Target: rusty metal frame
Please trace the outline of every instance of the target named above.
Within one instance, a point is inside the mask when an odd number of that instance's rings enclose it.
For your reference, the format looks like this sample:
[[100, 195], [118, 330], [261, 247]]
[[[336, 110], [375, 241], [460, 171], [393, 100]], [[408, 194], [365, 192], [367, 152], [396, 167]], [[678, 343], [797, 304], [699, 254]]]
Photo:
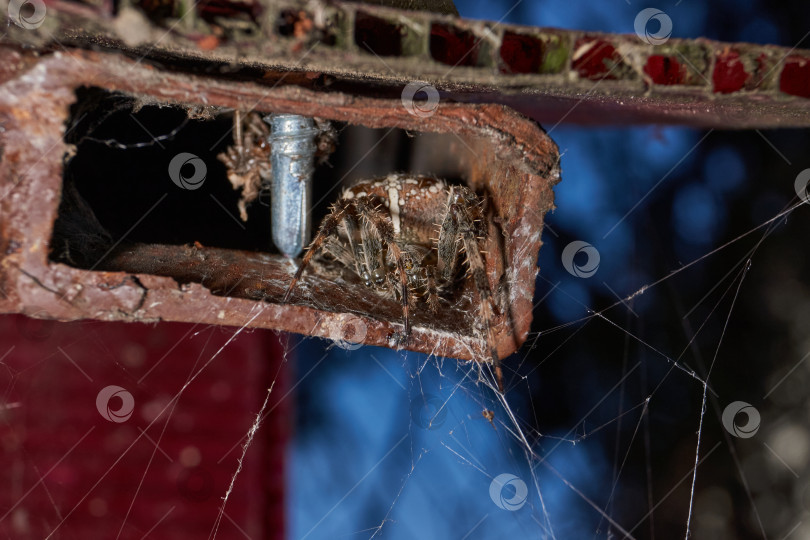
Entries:
[[[220, 19], [207, 23], [193, 10], [175, 19], [161, 20], [145, 7], [149, 2], [121, 0], [116, 14], [111, 1], [85, 3], [68, 0], [47, 0], [48, 15], [41, 29], [27, 30], [10, 26], [7, 40], [36, 48], [60, 50], [66, 46], [111, 50], [157, 62], [205, 63], [272, 72], [296, 72], [287, 81], [303, 85], [329, 84], [367, 95], [396, 94], [411, 80], [425, 80], [440, 90], [444, 97], [455, 101], [503, 103], [541, 122], [551, 124], [563, 121], [588, 124], [666, 123], [725, 129], [804, 127], [810, 124], [810, 50], [748, 43], [726, 43], [705, 39], [670, 39], [655, 45], [636, 35], [532, 27], [465, 19], [450, 15], [331, 0], [246, 0], [243, 4], [252, 5], [262, 12], [249, 21]], [[396, 42], [395, 51], [376, 53], [364, 45], [358, 21], [375, 20], [378, 30], [371, 35], [383, 43]], [[301, 13], [307, 24], [294, 35], [283, 35], [274, 24], [280, 14], [292, 10]], [[431, 43], [439, 28], [460, 43], [457, 54], [439, 55]], [[535, 51], [516, 55], [519, 61], [531, 61], [534, 54], [540, 63], [526, 69], [509, 62], [515, 42], [531, 43]], [[153, 2], [160, 6], [182, 6], [183, 2]], [[251, 33], [239, 31], [240, 25], [251, 28]]]
[[[136, 96], [141, 103], [296, 113], [371, 127], [394, 127], [421, 132], [444, 133], [470, 149], [454, 153], [461, 175], [473, 188], [488, 195], [493, 214], [486, 264], [492, 286], [507, 307], [496, 320], [497, 351], [502, 358], [516, 350], [525, 340], [529, 330], [543, 216], [553, 205], [552, 187], [559, 179], [557, 148], [536, 123], [501, 105], [440, 104], [431, 116], [421, 117], [410, 114], [398, 99], [358, 97], [339, 92], [326, 93], [299, 87], [235, 81], [158, 69], [115, 54], [73, 49], [42, 55], [7, 46], [0, 49], [5, 61], [0, 69], [0, 146], [2, 161], [0, 173], [0, 311], [66, 320], [87, 318], [147, 322], [163, 320], [268, 328], [385, 346], [401, 324], [401, 312], [396, 303], [370, 299], [360, 283], [336, 281], [333, 277], [309, 273], [307, 293], [293, 306], [278, 303], [295, 267], [287, 259], [268, 254], [189, 246], [120, 246], [90, 271], [49, 261], [49, 244], [61, 197], [64, 159], [74, 150], [64, 140], [66, 125], [77, 87], [92, 86]], [[472, 293], [468, 290], [467, 299], [441, 318], [416, 313], [409, 349], [462, 359], [486, 358], [483, 340], [473, 329]], [[346, 335], [347, 322], [358, 319], [363, 322], [363, 335]], [[201, 286], [201, 276], [210, 278]]]

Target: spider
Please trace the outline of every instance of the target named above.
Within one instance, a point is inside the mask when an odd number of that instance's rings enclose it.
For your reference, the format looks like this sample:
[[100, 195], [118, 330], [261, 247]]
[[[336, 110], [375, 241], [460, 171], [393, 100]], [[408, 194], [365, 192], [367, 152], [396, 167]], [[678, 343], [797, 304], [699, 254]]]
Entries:
[[[261, 113], [233, 110], [233, 143], [216, 157], [226, 166], [226, 174], [234, 190], [242, 190], [238, 206], [242, 221], [248, 221], [247, 206], [261, 195], [262, 191], [272, 183], [272, 168], [270, 158], [272, 149], [269, 140], [270, 130]], [[316, 151], [315, 155], [319, 162], [324, 161], [336, 149], [337, 133], [328, 121], [318, 118], [313, 118], [319, 131], [316, 141]]]
[[266, 142], [271, 130], [258, 114], [245, 113], [245, 124], [243, 132], [242, 112], [235, 110], [233, 120], [234, 144], [216, 157], [227, 166], [227, 176], [234, 189], [242, 188], [242, 194], [238, 204], [241, 220], [247, 221], [247, 205], [258, 197], [263, 185], [268, 183], [272, 177], [272, 171], [270, 161], [270, 145]]
[[[360, 278], [366, 286], [382, 295], [400, 301], [403, 313], [404, 331], [397, 338], [398, 345], [406, 342], [410, 334], [410, 311], [418, 297], [423, 299], [434, 314], [439, 308], [439, 298], [451, 292], [457, 282], [458, 272], [463, 265], [461, 254], [466, 253], [466, 263], [473, 281], [485, 334], [499, 391], [503, 394], [503, 376], [492, 329], [493, 314], [496, 310], [486, 273], [481, 247], [486, 239], [487, 231], [482, 200], [468, 187], [448, 184], [433, 177], [393, 174], [386, 177], [362, 181], [346, 189], [325, 218], [287, 289], [283, 302], [289, 302], [296, 285], [315, 254], [323, 249]], [[431, 238], [438, 227], [438, 239]]]

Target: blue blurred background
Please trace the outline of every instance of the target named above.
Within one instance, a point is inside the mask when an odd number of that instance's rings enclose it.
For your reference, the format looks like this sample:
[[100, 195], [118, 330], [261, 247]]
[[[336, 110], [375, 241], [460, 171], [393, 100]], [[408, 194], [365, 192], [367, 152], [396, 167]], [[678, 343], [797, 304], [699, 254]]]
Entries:
[[[555, 189], [557, 210], [548, 215], [539, 262], [533, 332], [524, 348], [506, 361], [508, 410], [480, 383], [473, 365], [368, 347], [347, 351], [320, 339], [293, 341], [298, 416], [288, 481], [290, 538], [623, 538], [604, 513], [637, 538], [677, 538], [685, 535], [703, 386], [670, 363], [671, 358], [704, 377], [717, 354], [703, 429], [691, 525], [695, 538], [806, 538], [801, 516], [809, 508], [804, 470], [808, 444], [803, 365], [775, 393], [762, 397], [808, 351], [807, 207], [775, 223], [772, 233], [764, 227], [710, 256], [706, 255], [775, 216], [795, 198], [793, 180], [807, 166], [808, 134], [800, 130], [729, 132], [655, 126], [623, 128], [558, 125], [549, 132], [562, 153], [562, 181]], [[625, 2], [545, 1], [455, 0], [461, 16], [529, 25], [632, 33], [634, 17], [642, 7], [658, 7], [672, 17], [674, 37], [796, 45], [810, 28], [807, 3], [738, 1]], [[735, 399], [752, 403], [764, 416], [760, 436], [751, 440], [735, 439], [722, 429], [719, 412]], [[596, 246], [601, 256], [598, 272], [588, 280], [574, 277], [563, 268], [560, 257], [565, 246], [576, 239]], [[504, 473], [518, 479], [502, 488], [499, 501], [521, 498], [520, 482], [529, 490], [520, 509], [502, 509], [489, 493], [494, 479]], [[697, 259], [698, 263], [604, 313], [611, 322], [589, 316]], [[753, 263], [730, 310], [747, 258]], [[789, 475], [771, 454], [792, 467]], [[493, 410], [494, 424], [481, 414]]]

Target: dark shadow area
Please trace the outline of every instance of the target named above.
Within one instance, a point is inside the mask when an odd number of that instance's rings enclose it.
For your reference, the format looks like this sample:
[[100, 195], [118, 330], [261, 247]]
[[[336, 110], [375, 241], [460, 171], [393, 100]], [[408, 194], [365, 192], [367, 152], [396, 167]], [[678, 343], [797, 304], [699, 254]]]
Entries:
[[[137, 243], [179, 245], [195, 245], [277, 254], [271, 240], [270, 192], [268, 186], [249, 207], [246, 223], [239, 218], [238, 202], [241, 194], [228, 182], [226, 165], [217, 157], [233, 144], [233, 112], [199, 108], [191, 112], [179, 107], [148, 105], [141, 107], [134, 98], [91, 88], [82, 88], [78, 93], [64, 141], [77, 146], [73, 155], [66, 158], [63, 197], [53, 235], [51, 259], [81, 268], [92, 268], [115, 246]], [[436, 149], [436, 136], [431, 136], [428, 144], [421, 144], [419, 135], [396, 129], [373, 129], [356, 126], [335, 125], [337, 151], [318, 161], [313, 179], [313, 231], [339, 194], [341, 187], [359, 180], [381, 176], [397, 171], [446, 174]], [[180, 170], [180, 176], [188, 181], [179, 185], [173, 182], [170, 165], [177, 155], [186, 153], [197, 157], [199, 161], [188, 158]]]

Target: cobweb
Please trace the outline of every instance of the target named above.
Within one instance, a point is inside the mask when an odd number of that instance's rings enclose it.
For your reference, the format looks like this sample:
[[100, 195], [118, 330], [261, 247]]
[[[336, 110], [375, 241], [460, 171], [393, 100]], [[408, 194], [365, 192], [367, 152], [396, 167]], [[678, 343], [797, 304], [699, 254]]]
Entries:
[[[316, 340], [297, 343], [297, 368], [302, 375], [318, 370], [298, 405], [301, 434], [293, 450], [292, 513], [294, 538], [351, 537], [569, 538], [778, 537], [801, 533], [801, 510], [771, 514], [773, 500], [783, 500], [786, 476], [796, 476], [807, 454], [807, 428], [776, 422], [760, 429], [760, 409], [769, 409], [781, 383], [804, 361], [800, 348], [785, 363], [756, 355], [772, 347], [772, 336], [754, 322], [766, 310], [773, 274], [785, 271], [777, 249], [796, 241], [786, 224], [808, 208], [794, 190], [795, 173], [776, 183], [782, 194], [769, 200], [770, 213], [752, 212], [745, 227], [722, 234], [717, 219], [703, 220], [702, 238], [689, 237], [701, 219], [700, 201], [671, 186], [677, 236], [656, 236], [662, 221], [654, 218], [668, 195], [656, 194], [638, 217], [599, 215], [597, 221], [608, 234], [588, 238], [602, 264], [588, 276], [593, 254], [565, 261], [565, 247], [576, 242], [564, 216], [551, 216], [541, 254], [535, 307], [536, 327], [523, 349], [506, 362], [509, 383], [505, 397], [497, 394], [488, 366], [438, 357], [365, 348], [346, 351], [344, 342], [324, 352]], [[668, 149], [675, 159], [656, 164], [665, 170], [678, 164], [678, 153], [700, 146], [712, 132], [632, 130], [628, 148], [647, 137], [643, 150]], [[692, 190], [725, 182], [727, 193], [733, 193], [735, 167], [722, 134], [703, 155], [707, 172], [725, 176], [694, 178], [688, 164], [681, 173]], [[596, 146], [627, 131], [605, 130], [591, 134], [589, 144]], [[647, 186], [618, 186], [629, 192], [627, 210], [633, 209], [634, 188], [651, 190], [657, 178], [647, 177]], [[559, 213], [565, 206], [566, 161], [563, 157], [563, 182], [557, 190]], [[598, 204], [597, 178], [579, 204]], [[751, 274], [769, 285], [751, 286]], [[726, 156], [721, 168], [711, 161]], [[566, 181], [585, 182], [575, 174]]]
[[[807, 164], [800, 159], [810, 142], [801, 132], [729, 133], [683, 129], [592, 129], [546, 126], [562, 151], [562, 183], [555, 188], [557, 211], [547, 216], [536, 284], [533, 331], [522, 348], [504, 362], [507, 390], [500, 396], [487, 364], [309, 338], [286, 339], [247, 329], [261, 307], [238, 330], [192, 325], [179, 341], [163, 344], [167, 354], [151, 366], [111, 356], [111, 361], [135, 396], [142, 417], [129, 433], [111, 461], [84, 470], [90, 488], [65, 494], [65, 476], [53, 481], [58, 455], [26, 484], [9, 486], [17, 499], [0, 510], [0, 522], [28, 523], [20, 516], [30, 490], [47, 492], [49, 514], [35, 517], [52, 538], [74, 534], [70, 520], [77, 512], [103, 513], [97, 492], [109, 488], [120, 468], [131, 466], [139, 482], [124, 494], [124, 504], [107, 536], [142, 538], [200, 534], [181, 529], [191, 518], [171, 504], [149, 519], [150, 526], [134, 528], [155, 492], [145, 489], [164, 468], [172, 474], [184, 499], [208, 504], [192, 515], [202, 534], [214, 538], [272, 537], [273, 529], [244, 517], [263, 513], [249, 495], [268, 474], [262, 438], [283, 413], [296, 428], [286, 459], [287, 535], [291, 538], [786, 538], [810, 537], [807, 465], [810, 454], [810, 424], [807, 420], [808, 300], [806, 242], [810, 210], [796, 187]], [[11, 363], [14, 346], [0, 358], [7, 381], [0, 412], [11, 433], [18, 427], [14, 414], [41, 398], [33, 374], [52, 358]], [[185, 430], [190, 411], [207, 404], [201, 396], [218, 396], [217, 408], [237, 401], [248, 411], [237, 426], [213, 419]], [[89, 323], [54, 352], [69, 371], [73, 344], [86, 340], [110, 348], [109, 331]], [[257, 373], [248, 369], [273, 360], [266, 350], [252, 351], [240, 340], [258, 334], [281, 344], [283, 362]], [[192, 441], [224, 439], [211, 464], [192, 451]], [[76, 377], [94, 378], [107, 357], [77, 359]], [[191, 488], [187, 471], [203, 471], [201, 464], [224, 475]], [[172, 380], [169, 364], [182, 373], [180, 387], [161, 388], [160, 379]], [[13, 467], [36, 462], [34, 450], [23, 449]], [[222, 365], [226, 351], [230, 359], [259, 355], [260, 361]], [[106, 428], [93, 427], [76, 435], [76, 445]], [[56, 409], [69, 400], [57, 395], [50, 404]], [[132, 456], [146, 447], [145, 459]]]
[[[259, 304], [241, 329], [227, 330], [195, 324], [152, 365], [114, 357], [114, 365], [136, 394], [141, 419], [125, 444], [102, 468], [85, 470], [90, 488], [64, 497], [62, 484], [48, 479], [53, 469], [36, 470], [37, 481], [2, 513], [16, 521], [31, 490], [48, 489], [53, 515], [44, 518], [49, 538], [72, 532], [70, 518], [90, 505], [91, 513], [103, 508], [98, 495], [123, 468], [131, 467], [137, 480], [113, 522], [118, 538], [164, 536], [184, 523], [173, 505], [152, 520], [152, 528], [134, 528], [154, 491], [155, 476], [161, 471], [196, 470], [202, 458], [187, 448], [172, 451], [173, 440], [217, 440], [216, 430], [228, 429], [239, 436], [222, 442], [217, 463], [224, 479], [190, 489], [189, 479], [177, 480], [183, 497], [211, 502], [195, 520], [211, 538], [272, 536], [272, 530], [250, 521], [250, 488], [267, 473], [259, 441], [284, 402], [295, 419], [295, 436], [287, 456], [288, 535], [292, 538], [501, 538], [515, 536], [533, 538], [801, 537], [806, 480], [802, 481], [810, 448], [802, 387], [807, 376], [806, 285], [802, 235], [807, 229], [808, 209], [800, 183], [805, 173], [792, 164], [776, 166], [770, 145], [755, 134], [734, 135], [678, 129], [582, 130], [557, 128], [553, 134], [563, 150], [563, 181], [556, 189], [558, 211], [548, 217], [537, 277], [533, 329], [526, 344], [505, 362], [506, 394], [498, 394], [488, 364], [305, 338], [283, 341], [283, 362], [259, 377], [223, 364], [223, 353], [262, 354], [239, 345], [262, 308]], [[178, 431], [178, 422], [201, 405], [199, 390], [238, 383], [253, 393], [239, 426], [199, 425], [189, 432]], [[71, 359], [75, 344], [89, 340], [108, 348], [115, 330], [91, 324], [56, 347], [66, 371], [93, 380], [105, 357]], [[13, 412], [31, 403], [37, 387], [25, 375], [44, 368], [43, 360], [27, 365], [0, 359], [12, 382], [4, 395], [4, 416], [14, 432]], [[768, 133], [787, 160], [800, 153], [802, 143], [779, 133]], [[609, 183], [609, 175], [593, 172], [580, 156], [590, 156], [602, 169], [631, 177], [624, 182]], [[161, 380], [178, 380], [169, 369], [186, 372], [179, 388], [160, 390]], [[593, 150], [616, 140], [624, 143], [607, 157]], [[747, 173], [751, 158], [765, 163], [762, 176]], [[679, 167], [670, 184], [657, 189], [658, 178]], [[173, 350], [193, 347], [196, 356], [172, 355]], [[30, 450], [22, 450], [23, 463], [37, 461]], [[681, 160], [694, 150], [695, 162]]]
[[[49, 478], [64, 457], [49, 469], [36, 468], [31, 484], [11, 489], [16, 499], [1, 511], [14, 527], [25, 525], [26, 498], [33, 490], [46, 489], [51, 508], [43, 526], [47, 537], [75, 534], [75, 515], [106, 511], [113, 478], [128, 469], [127, 491], [110, 522], [118, 538], [159, 537], [184, 532], [180, 504], [166, 506], [144, 527], [142, 515], [165, 473], [184, 500], [207, 504], [194, 521], [211, 538], [274, 536], [273, 525], [256, 523], [255, 490], [268, 476], [265, 435], [282, 414], [296, 425], [287, 460], [287, 535], [292, 538], [672, 538], [797, 538], [809, 532], [803, 522], [807, 483], [803, 478], [810, 449], [810, 431], [804, 418], [807, 345], [807, 289], [802, 237], [808, 226], [807, 173], [791, 162], [809, 140], [778, 132], [735, 134], [677, 129], [595, 129], [550, 128], [562, 151], [563, 182], [556, 187], [557, 211], [547, 216], [536, 284], [533, 330], [524, 346], [504, 363], [507, 392], [499, 395], [488, 364], [309, 338], [283, 339], [247, 328], [263, 309], [259, 303], [240, 329], [191, 325], [178, 341], [164, 342], [165, 355], [148, 363], [111, 355], [112, 363], [136, 396], [138, 424], [94, 422], [76, 444], [103, 432], [126, 441], [105, 464], [83, 470], [88, 485], [67, 497], [63, 483]], [[110, 348], [119, 348], [116, 331], [103, 323], [86, 323], [84, 331], [67, 336], [54, 350], [71, 377], [95, 383]], [[20, 435], [14, 412], [42, 399], [33, 374], [46, 367], [45, 359], [26, 363], [4, 357], [0, 363], [9, 376], [2, 413], [14, 438]], [[238, 400], [243, 410], [237, 426], [217, 420], [182, 429], [193, 410], [206, 410], [203, 395], [217, 395], [221, 406]], [[281, 343], [281, 358], [267, 368], [263, 350], [250, 351], [246, 336]], [[89, 340], [102, 354], [72, 359], [77, 346]], [[37, 453], [23, 448], [14, 464], [37, 463]], [[195, 444], [220, 443], [215, 456], [201, 455]], [[145, 345], [160, 332], [146, 329], [141, 340]], [[37, 341], [45, 338], [30, 329], [21, 333]]]

